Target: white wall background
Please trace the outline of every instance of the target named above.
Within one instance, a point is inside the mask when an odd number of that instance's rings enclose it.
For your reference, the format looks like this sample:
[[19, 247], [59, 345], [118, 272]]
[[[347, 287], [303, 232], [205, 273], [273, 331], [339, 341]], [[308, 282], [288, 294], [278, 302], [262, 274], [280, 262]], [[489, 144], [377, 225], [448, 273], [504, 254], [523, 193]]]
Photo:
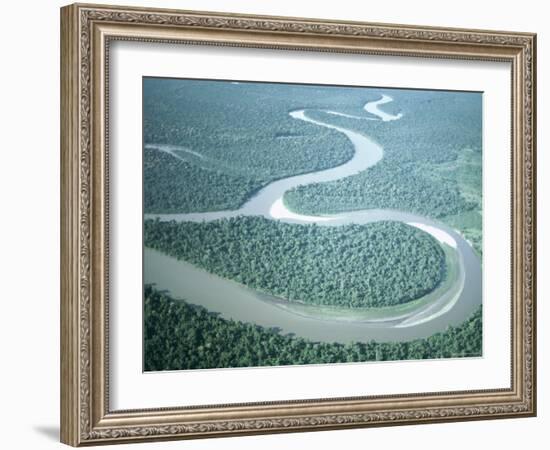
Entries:
[[[0, 402], [3, 449], [45, 449], [62, 447], [58, 442], [59, 390], [59, 21], [59, 9], [63, 1], [32, 1], [4, 4], [1, 32], [2, 64], [0, 89], [1, 135], [0, 189], [3, 209], [0, 225], [0, 261], [2, 265], [2, 309], [0, 313], [1, 370], [0, 375]], [[550, 319], [550, 308], [544, 303], [549, 294], [548, 259], [541, 258], [548, 248], [549, 210], [541, 201], [545, 191], [550, 192], [550, 178], [545, 177], [550, 161], [545, 149], [549, 144], [544, 124], [550, 120], [550, 98], [546, 81], [550, 76], [550, 65], [546, 57], [550, 49], [550, 32], [542, 30], [549, 17], [542, 2], [527, 0], [521, 2], [499, 1], [484, 2], [467, 0], [456, 2], [394, 0], [390, 2], [360, 2], [352, 0], [340, 0], [332, 2], [300, 2], [289, 0], [181, 0], [145, 1], [133, 0], [132, 5], [381, 22], [529, 31], [538, 33], [539, 204], [538, 221], [539, 287], [539, 414], [537, 418], [340, 431], [150, 444], [143, 444], [138, 448], [236, 449], [323, 448], [394, 448], [453, 449], [494, 447], [511, 449], [527, 447], [533, 449], [546, 448], [544, 443], [550, 426], [550, 394], [547, 383], [549, 358], [545, 344], [550, 338], [545, 322]]]

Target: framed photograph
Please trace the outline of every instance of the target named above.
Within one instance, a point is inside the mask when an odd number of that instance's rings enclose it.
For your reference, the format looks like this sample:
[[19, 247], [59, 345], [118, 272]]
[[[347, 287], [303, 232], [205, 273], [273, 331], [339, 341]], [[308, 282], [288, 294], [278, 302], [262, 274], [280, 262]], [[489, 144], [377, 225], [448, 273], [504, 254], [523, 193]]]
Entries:
[[69, 445], [84, 445], [532, 416], [536, 414], [535, 259], [536, 35], [529, 33], [457, 29], [74, 4], [61, 9], [61, 233], [61, 441]]

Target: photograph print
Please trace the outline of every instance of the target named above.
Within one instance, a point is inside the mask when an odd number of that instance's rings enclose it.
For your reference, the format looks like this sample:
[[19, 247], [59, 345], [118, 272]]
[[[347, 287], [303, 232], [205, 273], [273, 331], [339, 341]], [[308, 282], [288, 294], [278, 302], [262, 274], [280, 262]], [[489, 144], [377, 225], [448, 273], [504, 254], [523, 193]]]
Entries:
[[460, 91], [143, 77], [143, 337], [144, 371], [209, 369], [482, 357], [482, 93]]

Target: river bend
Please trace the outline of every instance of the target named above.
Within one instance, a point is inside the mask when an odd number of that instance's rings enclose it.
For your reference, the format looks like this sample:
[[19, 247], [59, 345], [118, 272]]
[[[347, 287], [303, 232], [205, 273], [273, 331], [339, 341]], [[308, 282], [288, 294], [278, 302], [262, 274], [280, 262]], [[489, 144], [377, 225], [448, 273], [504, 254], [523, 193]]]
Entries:
[[[314, 316], [289, 310], [284, 301], [207, 272], [190, 264], [149, 248], [144, 248], [144, 283], [154, 283], [158, 289], [169, 291], [174, 298], [182, 298], [218, 313], [225, 318], [252, 323], [316, 341], [333, 342], [346, 342], [375, 340], [395, 342], [427, 337], [450, 326], [457, 326], [469, 317], [481, 303], [481, 264], [471, 246], [458, 232], [439, 222], [408, 212], [383, 209], [372, 209], [321, 216], [304, 215], [292, 212], [283, 204], [283, 196], [286, 191], [301, 185], [338, 180], [359, 173], [378, 163], [383, 157], [383, 148], [366, 135], [309, 117], [306, 110], [296, 110], [289, 113], [291, 117], [322, 127], [332, 129], [345, 135], [353, 145], [355, 151], [351, 159], [336, 167], [273, 181], [261, 189], [237, 210], [178, 214], [146, 214], [144, 219], [151, 219], [200, 222], [240, 216], [263, 216], [269, 219], [298, 224], [314, 223], [325, 226], [340, 226], [353, 223], [360, 224], [384, 220], [400, 221], [423, 230], [453, 249], [458, 259], [458, 273], [449, 291], [442, 293], [440, 297], [399, 319], [360, 321], [319, 319]], [[391, 97], [383, 95], [379, 100], [368, 102], [363, 109], [378, 119], [356, 116], [350, 116], [358, 119], [390, 121], [399, 120], [403, 114], [392, 115], [380, 110], [378, 106], [392, 101]], [[177, 157], [174, 146], [147, 144], [148, 148], [157, 149]], [[323, 111], [335, 115], [345, 115], [334, 111]]]

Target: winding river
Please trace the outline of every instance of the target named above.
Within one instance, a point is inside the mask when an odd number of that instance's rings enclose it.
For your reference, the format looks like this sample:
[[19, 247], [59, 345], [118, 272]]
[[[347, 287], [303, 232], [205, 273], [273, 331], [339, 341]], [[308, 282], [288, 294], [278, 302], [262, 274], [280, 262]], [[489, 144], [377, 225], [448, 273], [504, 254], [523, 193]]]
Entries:
[[[355, 150], [353, 157], [342, 165], [321, 171], [281, 179], [270, 183], [260, 190], [239, 209], [202, 213], [170, 214], [146, 214], [145, 219], [157, 218], [162, 221], [194, 221], [199, 222], [248, 215], [263, 216], [269, 219], [298, 224], [314, 223], [325, 226], [341, 226], [347, 224], [361, 224], [383, 220], [399, 221], [423, 230], [451, 249], [457, 262], [457, 273], [445, 292], [441, 292], [439, 296], [402, 316], [359, 321], [342, 318], [320, 318], [307, 312], [307, 305], [297, 312], [288, 308], [288, 303], [270, 295], [258, 292], [234, 282], [209, 273], [190, 264], [149, 248], [144, 248], [144, 283], [155, 283], [158, 289], [169, 291], [174, 298], [185, 298], [192, 303], [201, 305], [225, 318], [252, 323], [316, 341], [348, 343], [354, 341], [405, 341], [429, 336], [450, 326], [458, 325], [468, 318], [481, 303], [481, 267], [479, 259], [469, 244], [458, 232], [443, 224], [422, 216], [401, 211], [383, 209], [373, 209], [323, 216], [301, 215], [288, 210], [283, 203], [283, 196], [286, 191], [300, 185], [337, 180], [361, 172], [374, 165], [383, 158], [383, 148], [367, 136], [357, 132], [309, 117], [306, 110], [296, 110], [289, 113], [291, 117], [342, 133], [349, 139]], [[379, 100], [368, 102], [363, 109], [377, 118], [346, 115], [357, 119], [390, 121], [401, 119], [401, 114], [393, 115], [380, 110], [378, 106], [392, 101], [391, 97], [383, 95]], [[177, 147], [147, 144], [150, 148], [176, 155]], [[345, 115], [334, 111], [322, 111], [334, 115]]]

